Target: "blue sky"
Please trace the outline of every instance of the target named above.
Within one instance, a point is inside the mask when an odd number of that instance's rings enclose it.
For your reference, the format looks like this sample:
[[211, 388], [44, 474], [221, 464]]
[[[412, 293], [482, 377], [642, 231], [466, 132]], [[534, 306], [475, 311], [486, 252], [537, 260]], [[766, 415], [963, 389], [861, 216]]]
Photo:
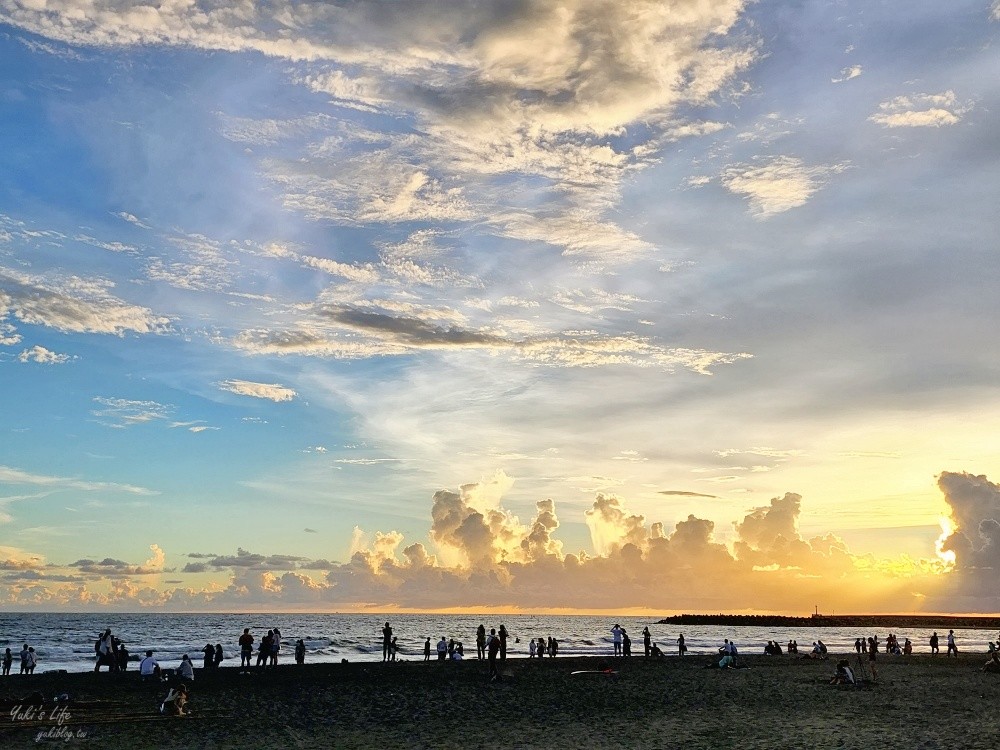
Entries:
[[[975, 572], [992, 566], [992, 524], [1000, 517], [996, 381], [998, 138], [1000, 4], [993, 2], [549, 2], [160, 3], [0, 0], [0, 446], [0, 599], [22, 607], [310, 608], [407, 607], [812, 609], [789, 593], [790, 582], [821, 580], [832, 609], [997, 611]], [[734, 585], [715, 599], [655, 577], [668, 562]], [[529, 584], [555, 565], [547, 598]], [[855, 576], [879, 596], [851, 598]], [[646, 571], [626, 586], [616, 570]]]

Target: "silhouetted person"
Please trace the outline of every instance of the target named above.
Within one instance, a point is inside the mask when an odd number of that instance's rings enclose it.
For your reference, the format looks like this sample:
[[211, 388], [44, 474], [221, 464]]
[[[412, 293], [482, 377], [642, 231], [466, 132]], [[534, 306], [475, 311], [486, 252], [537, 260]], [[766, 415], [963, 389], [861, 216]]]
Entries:
[[953, 630], [949, 630], [949, 633], [947, 639], [947, 656], [954, 654], [957, 659], [958, 653], [957, 645], [955, 641], [954, 632]]
[[677, 639], [678, 647], [678, 652], [679, 656], [684, 656], [687, 649], [683, 633], [681, 633]]
[[129, 658], [129, 653], [126, 648], [125, 644], [119, 644], [117, 663], [120, 671], [126, 671]]
[[938, 635], [935, 630], [929, 640], [930, 649], [932, 654], [939, 654], [939, 639]]
[[501, 624], [498, 631], [497, 636], [500, 642], [499, 647], [501, 652], [499, 652], [501, 661], [505, 661], [506, 657], [506, 645], [508, 636], [508, 632], [503, 624]]
[[424, 661], [429, 661], [430, 659], [431, 645], [429, 636], [427, 638], [424, 645]]
[[254, 638], [249, 632], [249, 628], [245, 628], [243, 633], [238, 640], [238, 645], [240, 646], [241, 660], [240, 666], [241, 670], [248, 670], [251, 666], [251, 660], [253, 648]]
[[476, 639], [477, 649], [477, 659], [486, 659], [486, 633], [484, 625], [480, 624], [477, 629]]
[[303, 639], [299, 639], [295, 644], [294, 657], [297, 664], [302, 665], [304, 664], [306, 649]]
[[642, 632], [643, 636], [644, 652], [644, 657], [649, 657], [651, 649], [651, 634], [647, 625]]
[[619, 624], [616, 623], [611, 630], [613, 636], [614, 656], [622, 656], [622, 632]]
[[219, 667], [224, 659], [224, 655], [223, 648], [221, 643], [216, 643], [214, 650], [214, 660], [213, 664], [214, 668], [219, 668]]
[[496, 635], [496, 630], [491, 628], [490, 633], [491, 637], [489, 641], [488, 652], [489, 675], [491, 681], [500, 681], [500, 675], [497, 668], [496, 657], [500, 650], [500, 640]]
[[387, 621], [382, 629], [383, 644], [383, 661], [388, 661], [390, 656], [392, 636], [393, 632], [388, 621]]
[[203, 668], [206, 670], [210, 669], [214, 667], [214, 662], [215, 650], [211, 643], [207, 643], [203, 650], [204, 657], [203, 658]]

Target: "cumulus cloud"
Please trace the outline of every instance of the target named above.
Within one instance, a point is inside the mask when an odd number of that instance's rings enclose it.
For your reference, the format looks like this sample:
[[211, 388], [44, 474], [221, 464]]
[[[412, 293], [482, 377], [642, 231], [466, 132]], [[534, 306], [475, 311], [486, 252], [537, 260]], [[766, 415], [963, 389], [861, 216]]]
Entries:
[[53, 352], [41, 346], [37, 345], [31, 348], [23, 350], [18, 356], [18, 361], [22, 363], [32, 362], [42, 364], [63, 364], [74, 358], [69, 355]]
[[112, 282], [101, 279], [87, 279], [74, 276], [62, 279], [44, 279], [10, 269], [0, 268], [0, 319], [10, 315], [22, 323], [49, 327], [67, 333], [100, 333], [121, 336], [129, 332], [142, 334], [167, 332], [170, 322], [168, 318], [155, 315], [147, 308], [127, 303], [111, 294]]
[[938, 94], [918, 94], [906, 96], [899, 96], [879, 104], [879, 111], [869, 117], [870, 121], [888, 128], [911, 127], [939, 127], [956, 124], [969, 109], [971, 105], [959, 103], [953, 91], [949, 90]]
[[222, 389], [240, 395], [280, 402], [289, 401], [295, 398], [297, 394], [295, 390], [278, 384], [270, 384], [234, 379], [222, 381], [217, 385]]
[[747, 198], [750, 202], [751, 212], [756, 218], [763, 219], [803, 205], [821, 188], [831, 175], [841, 172], [848, 166], [844, 164], [808, 166], [798, 157], [780, 156], [769, 159], [755, 159], [753, 163], [736, 165], [726, 168], [721, 175], [722, 183], [730, 192]]
[[942, 472], [938, 479], [938, 485], [949, 508], [953, 529], [943, 542], [942, 551], [954, 553], [956, 566], [960, 568], [984, 568], [995, 569], [1000, 567], [1000, 486], [988, 480], [986, 476], [963, 473]]
[[[239, 548], [234, 555], [189, 553], [184, 573], [229, 578], [225, 586], [167, 589], [138, 585], [132, 579], [169, 570], [159, 547], [146, 563], [134, 564], [113, 558], [79, 560], [60, 569], [20, 554], [0, 566], [21, 578], [0, 582], [0, 595], [8, 602], [30, 605], [41, 602], [78, 604], [79, 587], [62, 586], [54, 576], [85, 576], [93, 587], [99, 579], [114, 581], [103, 591], [87, 589], [87, 601], [96, 606], [223, 610], [235, 607], [308, 607], [392, 605], [430, 609], [460, 606], [617, 608], [638, 607], [721, 610], [752, 590], [757, 609], [795, 610], [801, 607], [801, 587], [836, 609], [854, 606], [869, 611], [897, 611], [919, 591], [921, 603], [932, 601], [957, 580], [939, 560], [856, 556], [832, 533], [805, 540], [797, 530], [804, 499], [790, 492], [750, 511], [734, 525], [737, 537], [731, 549], [714, 539], [715, 522], [691, 514], [670, 526], [630, 511], [624, 498], [599, 492], [584, 515], [596, 554], [566, 552], [557, 536], [561, 524], [553, 499], [538, 501], [532, 519], [524, 524], [503, 505], [514, 481], [501, 471], [490, 479], [436, 492], [432, 499], [429, 544], [409, 543], [396, 530], [369, 534], [355, 527], [349, 561], [342, 563], [287, 554], [261, 553]], [[958, 525], [995, 516], [1000, 490], [982, 477], [944, 474], [941, 481]], [[979, 558], [959, 557], [967, 565], [994, 558], [995, 526], [989, 525], [969, 547]], [[23, 576], [33, 570], [52, 577], [40, 588]]]

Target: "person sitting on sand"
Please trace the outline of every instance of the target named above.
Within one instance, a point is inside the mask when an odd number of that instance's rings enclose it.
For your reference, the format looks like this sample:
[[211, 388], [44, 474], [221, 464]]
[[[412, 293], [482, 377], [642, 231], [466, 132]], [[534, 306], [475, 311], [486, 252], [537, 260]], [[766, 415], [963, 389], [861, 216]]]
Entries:
[[184, 654], [176, 672], [180, 678], [189, 681], [194, 681], [194, 672], [193, 665], [188, 655], [189, 654]]
[[984, 665], [981, 670], [982, 672], [989, 673], [1000, 673], [1000, 656], [996, 650], [992, 650], [991, 653], [991, 657]]
[[663, 657], [665, 656], [663, 652], [656, 643], [652, 643], [650, 650], [650, 657]]
[[145, 657], [139, 664], [139, 670], [141, 681], [159, 681], [160, 677], [160, 667], [153, 655], [153, 650], [147, 650]]
[[837, 669], [833, 678], [831, 679], [830, 684], [842, 684], [855, 685], [855, 679], [847, 659], [841, 659], [837, 664]]
[[188, 689], [186, 684], [182, 683], [175, 688], [169, 690], [160, 707], [160, 713], [175, 716], [187, 716], [191, 712], [187, 709], [188, 697]]

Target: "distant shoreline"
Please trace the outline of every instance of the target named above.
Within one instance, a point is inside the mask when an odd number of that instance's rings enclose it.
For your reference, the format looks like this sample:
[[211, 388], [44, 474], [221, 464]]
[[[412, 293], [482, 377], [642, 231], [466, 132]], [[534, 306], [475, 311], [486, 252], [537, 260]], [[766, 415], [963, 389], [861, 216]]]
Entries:
[[896, 615], [815, 615], [804, 617], [769, 615], [697, 614], [683, 614], [659, 619], [656, 624], [698, 625], [717, 626], [815, 627], [829, 627], [928, 628], [932, 629], [953, 628], [1000, 630], [1000, 616], [972, 616]]

